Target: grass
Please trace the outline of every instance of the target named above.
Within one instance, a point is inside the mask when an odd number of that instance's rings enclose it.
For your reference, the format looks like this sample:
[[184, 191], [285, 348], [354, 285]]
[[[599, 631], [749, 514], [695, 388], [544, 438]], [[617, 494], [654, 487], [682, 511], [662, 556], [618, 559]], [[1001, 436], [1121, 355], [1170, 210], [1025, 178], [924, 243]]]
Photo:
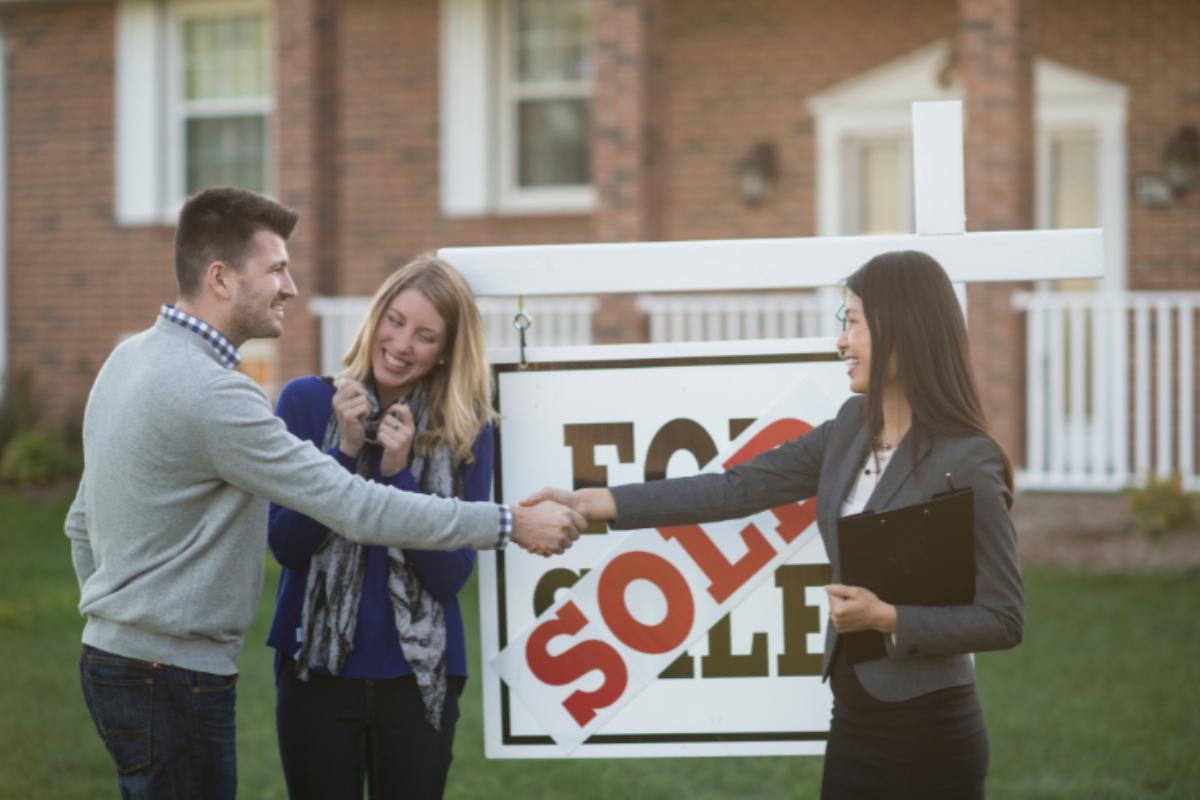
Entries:
[[[1036, 572], [1027, 575], [1027, 639], [1017, 650], [978, 657], [979, 686], [993, 743], [990, 798], [1190, 798], [1200, 796], [1200, 687], [1194, 679], [1200, 659], [1200, 575], [1108, 576]], [[116, 794], [114, 773], [81, 701], [77, 670], [81, 624], [67, 541], [60, 530], [68, 501], [60, 497], [26, 498], [0, 493], [0, 636], [10, 672], [0, 691], [0, 798], [92, 798]], [[448, 797], [459, 799], [509, 795], [528, 800], [543, 798], [800, 798], [817, 796], [821, 766], [820, 758], [757, 758], [543, 761], [487, 761], [483, 756], [480, 683], [471, 681], [465, 694]], [[278, 573], [269, 568], [262, 603], [240, 660], [238, 736], [240, 797], [285, 798], [275, 746], [270, 652], [263, 645]], [[476, 589], [473, 581], [464, 599], [469, 641], [477, 641]], [[479, 675], [478, 651], [471, 670]]]

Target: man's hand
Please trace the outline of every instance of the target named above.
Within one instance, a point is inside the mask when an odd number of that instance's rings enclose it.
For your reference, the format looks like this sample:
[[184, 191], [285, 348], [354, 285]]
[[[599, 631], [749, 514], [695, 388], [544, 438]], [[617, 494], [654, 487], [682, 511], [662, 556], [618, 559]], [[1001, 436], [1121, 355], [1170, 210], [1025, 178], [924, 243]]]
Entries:
[[530, 506], [547, 500], [567, 506], [589, 520], [598, 520], [608, 521], [616, 519], [616, 505], [611, 492], [606, 488], [587, 488], [573, 491], [551, 487], [545, 487], [521, 501], [521, 506]]
[[533, 554], [545, 556], [563, 553], [576, 540], [587, 523], [586, 519], [576, 511], [562, 504], [546, 500], [533, 505], [522, 505], [513, 507], [513, 529], [511, 540]]
[[391, 407], [381, 421], [377, 433], [377, 442], [381, 447], [380, 472], [385, 477], [392, 477], [401, 471], [407, 464], [415, 435], [415, 425], [410, 408], [406, 404], [397, 403]]
[[339, 449], [347, 456], [352, 458], [357, 457], [363, 446], [365, 438], [365, 421], [370, 412], [370, 407], [365, 388], [359, 382], [347, 377], [338, 377], [334, 383], [336, 389], [332, 402], [333, 411], [338, 421]]
[[839, 633], [847, 633], [872, 630], [894, 634], [896, 626], [896, 610], [894, 606], [883, 601], [871, 591], [865, 588], [838, 584], [831, 584], [824, 587], [830, 601], [830, 620]]

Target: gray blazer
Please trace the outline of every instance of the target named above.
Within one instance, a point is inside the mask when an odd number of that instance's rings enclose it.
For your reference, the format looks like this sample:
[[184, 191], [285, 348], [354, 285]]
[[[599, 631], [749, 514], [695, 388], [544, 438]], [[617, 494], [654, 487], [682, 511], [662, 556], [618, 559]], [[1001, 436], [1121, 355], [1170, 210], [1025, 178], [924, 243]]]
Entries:
[[[998, 446], [983, 436], [918, 440], [911, 433], [902, 440], [865, 508], [878, 511], [919, 503], [947, 488], [946, 473], [950, 473], [956, 488], [973, 487], [975, 496], [976, 595], [974, 605], [940, 607], [898, 606], [894, 646], [887, 636], [888, 657], [857, 664], [854, 668], [863, 687], [875, 698], [891, 702], [907, 700], [940, 689], [974, 682], [974, 669], [968, 653], [1014, 647], [1021, 641], [1023, 630], [1023, 588], [1018, 566], [1015, 532], [1008, 513], [1013, 499], [1003, 479], [1003, 460]], [[831, 561], [834, 582], [840, 582], [837, 530], [840, 509], [868, 455], [864, 397], [857, 396], [844, 403], [837, 416], [804, 435], [727, 471], [612, 488], [618, 512], [615, 529], [661, 527], [742, 517], [789, 502], [817, 496], [817, 524]], [[830, 623], [825, 644], [823, 674], [827, 679], [838, 634]]]

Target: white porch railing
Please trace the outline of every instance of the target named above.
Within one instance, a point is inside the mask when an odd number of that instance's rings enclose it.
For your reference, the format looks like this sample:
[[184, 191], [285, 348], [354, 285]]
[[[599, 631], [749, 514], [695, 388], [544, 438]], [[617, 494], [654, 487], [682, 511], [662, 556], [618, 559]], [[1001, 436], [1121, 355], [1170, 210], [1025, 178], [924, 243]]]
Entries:
[[[534, 323], [527, 333], [527, 345], [536, 346], [586, 345], [591, 343], [591, 318], [596, 302], [592, 297], [527, 297], [524, 308]], [[370, 297], [317, 297], [310, 302], [310, 311], [320, 318], [320, 360], [322, 374], [332, 374], [340, 370], [341, 361], [369, 307]], [[518, 308], [517, 299], [508, 297], [485, 297], [475, 299], [484, 320], [487, 348], [517, 347], [518, 335], [512, 323]]]
[[650, 342], [702, 341], [769, 338], [789, 338], [838, 335], [835, 313], [837, 303], [818, 293], [777, 293], [772, 294], [722, 295], [642, 295], [637, 298], [637, 308], [650, 317]]
[[1185, 488], [1199, 490], [1196, 414], [1197, 332], [1200, 328], [1200, 293], [1167, 292], [1083, 293], [1032, 292], [1016, 294], [1015, 305], [1026, 313], [1027, 379], [1027, 434], [1026, 467], [1017, 477], [1022, 488], [1044, 490], [1110, 490], [1131, 486], [1151, 475], [1162, 478], [1180, 472]]

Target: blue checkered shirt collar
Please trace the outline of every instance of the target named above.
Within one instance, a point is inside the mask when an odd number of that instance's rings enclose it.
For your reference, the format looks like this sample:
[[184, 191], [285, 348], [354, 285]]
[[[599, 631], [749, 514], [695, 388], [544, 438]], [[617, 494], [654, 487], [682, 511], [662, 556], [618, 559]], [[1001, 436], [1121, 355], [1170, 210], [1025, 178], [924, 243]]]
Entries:
[[240, 364], [241, 357], [236, 347], [221, 333], [205, 322], [169, 304], [164, 304], [160, 311], [160, 316], [167, 320], [195, 333], [207, 343], [213, 350], [222, 364], [229, 369], [234, 369]]

